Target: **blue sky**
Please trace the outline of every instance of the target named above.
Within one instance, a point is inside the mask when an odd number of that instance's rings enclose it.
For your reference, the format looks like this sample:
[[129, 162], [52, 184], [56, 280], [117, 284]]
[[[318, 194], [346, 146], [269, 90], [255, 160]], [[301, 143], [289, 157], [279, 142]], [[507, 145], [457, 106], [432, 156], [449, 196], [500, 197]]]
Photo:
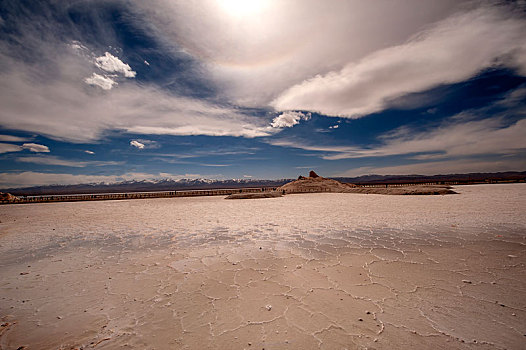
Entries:
[[324, 176], [356, 176], [370, 174], [437, 174], [526, 170], [526, 23], [524, 2], [423, 0], [392, 1], [236, 0], [67, 1], [9, 0], [0, 2], [0, 187], [134, 180], [196, 178], [294, 178], [313, 169]]

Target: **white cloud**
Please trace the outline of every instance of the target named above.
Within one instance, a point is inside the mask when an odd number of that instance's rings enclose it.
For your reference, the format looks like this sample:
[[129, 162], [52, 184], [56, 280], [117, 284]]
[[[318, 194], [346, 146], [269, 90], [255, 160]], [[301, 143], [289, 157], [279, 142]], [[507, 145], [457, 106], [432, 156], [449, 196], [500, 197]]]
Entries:
[[126, 78], [132, 78], [136, 76], [136, 72], [132, 70], [130, 66], [108, 52], [105, 52], [104, 56], [97, 57], [95, 60], [97, 67], [107, 72], [115, 72], [123, 74]]
[[270, 125], [274, 128], [279, 128], [292, 127], [297, 124], [302, 120], [308, 120], [311, 118], [310, 114], [306, 114], [299, 112], [288, 111], [281, 114], [273, 119]]
[[[215, 85], [215, 90], [225, 94], [212, 101], [175, 95], [158, 87], [130, 80], [122, 84], [120, 78], [136, 75], [131, 67], [109, 52], [97, 58], [75, 51], [101, 49], [85, 49], [80, 42], [65, 44], [58, 41], [53, 22], [40, 23], [38, 34], [32, 26], [24, 26], [18, 40], [29, 47], [28, 52], [38, 59], [35, 64], [25, 64], [18, 56], [16, 47], [5, 40], [0, 42], [0, 60], [5, 65], [0, 74], [0, 126], [7, 129], [23, 130], [56, 139], [74, 142], [94, 142], [112, 130], [142, 134], [231, 136], [250, 137], [269, 136], [280, 132], [280, 127], [272, 128], [266, 118], [245, 115], [242, 109], [231, 106], [230, 102], [266, 106], [285, 90], [319, 74], [326, 77], [329, 72], [338, 72], [350, 62], [359, 62], [364, 57], [370, 58], [398, 47], [425, 25], [449, 16], [458, 10], [457, 0], [409, 0], [399, 4], [390, 1], [356, 2], [333, 1], [329, 6], [314, 0], [295, 0], [270, 2], [264, 11], [255, 17], [233, 18], [218, 10], [216, 0], [204, 0], [198, 4], [185, 1], [153, 0], [133, 3], [136, 25], [143, 23], [166, 48], [176, 48], [198, 61], [196, 74]], [[496, 18], [497, 27], [477, 50], [493, 51], [496, 44], [507, 40], [496, 39], [498, 33], [505, 38], [517, 22], [513, 16], [501, 21], [496, 8], [483, 8], [479, 13], [489, 12], [488, 18]], [[429, 42], [429, 38], [437, 38], [435, 27], [429, 33], [409, 42]], [[443, 51], [430, 51], [429, 56], [440, 62]], [[103, 93], [86, 87], [86, 83], [108, 90]], [[387, 91], [380, 78], [378, 91]], [[472, 29], [486, 35], [478, 25]], [[364, 86], [364, 94], [371, 92], [370, 86]], [[94, 63], [101, 69], [93, 74]], [[339, 110], [342, 105], [335, 103], [333, 107]], [[111, 89], [118, 81], [120, 87]], [[454, 43], [464, 43], [454, 38]]]
[[468, 2], [461, 0], [411, 0], [394, 2], [388, 0], [366, 1], [353, 0], [347, 1], [292, 0], [282, 1], [268, 1], [256, 11], [243, 16], [236, 16], [225, 10], [218, 0], [186, 1], [162, 0], [151, 0], [147, 2], [138, 1], [133, 3], [136, 13], [141, 13], [141, 18], [137, 20], [165, 45], [179, 51], [183, 51], [203, 63], [207, 79], [213, 79], [221, 89], [217, 89], [234, 103], [251, 106], [266, 105], [286, 89], [316, 75], [340, 69], [347, 63], [355, 61], [377, 50], [402, 43], [424, 26], [444, 18], [458, 10]]
[[20, 157], [15, 160], [18, 162], [37, 164], [46, 165], [54, 165], [72, 167], [86, 167], [86, 162], [69, 161], [55, 157]]
[[89, 84], [90, 85], [98, 86], [103, 89], [106, 90], [111, 90], [113, 86], [117, 84], [112, 78], [105, 76], [100, 75], [96, 73], [93, 73], [92, 76], [84, 79], [85, 83]]
[[[201, 163], [197, 163], [198, 165], [208, 167], [229, 167], [232, 165], [230, 164], [217, 164]], [[191, 164], [190, 161], [189, 164]]]
[[431, 175], [461, 173], [490, 172], [523, 171], [526, 169], [526, 159], [502, 159], [489, 160], [466, 159], [448, 160], [432, 162], [425, 162], [393, 166], [381, 167], [362, 167], [351, 169], [350, 170], [332, 175], [339, 177], [351, 177], [374, 174], [381, 175]]
[[14, 136], [10, 135], [0, 135], [0, 141], [7, 142], [22, 142], [29, 141], [30, 139], [23, 137]]
[[21, 146], [17, 145], [4, 143], [0, 143], [0, 153], [17, 152], [23, 151], [24, 150], [28, 150], [32, 152], [39, 153], [46, 153], [50, 152], [49, 148], [47, 146], [33, 143], [25, 143]]
[[[68, 80], [60, 80], [32, 81], [32, 72], [28, 68], [15, 63], [12, 69], [0, 71], [0, 127], [37, 133], [51, 138], [73, 142], [89, 142], [99, 139], [107, 130], [118, 130], [139, 134], [196, 135], [253, 137], [268, 136], [278, 131], [271, 128], [266, 120], [242, 114], [238, 109], [188, 97], [176, 96], [152, 86], [129, 84], [124, 84], [118, 89], [112, 89], [110, 93], [102, 94], [95, 94], [85, 89], [82, 84], [76, 83], [76, 73]], [[63, 67], [70, 72], [74, 68]], [[23, 105], [17, 101], [24, 101]]]
[[147, 180], [168, 179], [177, 180], [185, 178], [187, 179], [196, 178], [207, 178], [211, 179], [221, 177], [217, 175], [186, 174], [178, 175], [179, 174], [159, 173], [155, 174], [149, 173], [138, 173], [132, 172], [119, 175], [83, 175], [64, 173], [48, 173], [28, 171], [17, 173], [0, 173], [0, 186], [4, 188], [13, 187], [18, 187], [37, 186], [58, 184], [63, 185], [91, 183], [112, 183], [121, 181], [138, 180]]
[[522, 119], [508, 125], [499, 117], [490, 118], [479, 120], [466, 120], [467, 116], [455, 116], [445, 121], [442, 125], [430, 131], [419, 132], [405, 127], [379, 137], [383, 144], [367, 148], [343, 146], [319, 145], [308, 144], [292, 140], [277, 139], [267, 141], [271, 144], [277, 146], [298, 148], [306, 150], [322, 152], [322, 158], [328, 160], [335, 160], [370, 157], [380, 157], [398, 155], [413, 155], [412, 158], [421, 160], [465, 156], [496, 154], [513, 154], [526, 149], [526, 119]]
[[382, 137], [384, 145], [371, 149], [356, 149], [349, 152], [344, 152], [325, 157], [325, 159], [336, 159], [355, 158], [373, 156], [383, 156], [422, 153], [439, 153], [437, 154], [414, 156], [423, 159], [458, 156], [490, 154], [510, 154], [526, 148], [526, 118], [506, 126], [501, 118], [491, 118], [475, 121], [457, 121], [453, 118], [437, 128], [427, 132], [415, 132], [409, 129], [403, 129], [391, 134], [387, 134]]
[[[29, 21], [20, 24], [19, 32], [0, 41], [0, 61], [3, 67], [0, 71], [0, 127], [4, 129], [21, 130], [59, 140], [82, 143], [93, 142], [113, 131], [143, 134], [232, 136], [247, 137], [268, 136], [279, 131], [271, 128], [266, 117], [262, 118], [245, 114], [244, 110], [218, 99], [210, 100], [181, 96], [160, 86], [138, 83], [133, 78], [122, 84], [118, 78], [133, 75], [124, 62], [112, 55], [99, 56], [100, 72], [94, 73], [105, 79], [88, 80], [98, 87], [113, 88], [102, 92], [87, 88], [85, 78], [94, 78], [93, 71], [95, 60], [91, 52], [101, 49], [90, 47], [85, 51], [79, 42], [91, 42], [80, 37], [77, 43], [60, 41], [64, 37], [57, 34], [57, 29], [62, 30], [62, 23], [58, 24], [51, 18], [39, 18], [36, 22]], [[104, 20], [97, 23], [97, 34], [112, 34], [112, 30]], [[103, 81], [107, 78], [119, 83], [118, 90], [111, 81]], [[77, 46], [84, 51], [79, 54]]]
[[130, 141], [130, 145], [139, 149], [144, 149], [145, 147], [145, 145], [144, 144], [139, 142], [135, 140], [131, 140], [133, 141]]
[[274, 100], [272, 104], [277, 110], [308, 110], [336, 116], [358, 117], [380, 111], [388, 107], [392, 101], [406, 94], [423, 91], [439, 85], [459, 82], [469, 78], [486, 68], [502, 64], [519, 69], [519, 73], [526, 74], [526, 41], [523, 36], [526, 31], [526, 21], [501, 7], [484, 7], [454, 15], [419, 33], [403, 44], [393, 46], [373, 52], [357, 61], [349, 63], [342, 69], [308, 79], [291, 87]]
[[336, 125], [330, 126], [328, 127], [331, 129], [335, 129], [339, 128], [339, 126], [337, 123]]
[[[109, 73], [119, 73], [123, 75], [127, 78], [132, 78], [136, 76], [136, 72], [132, 70], [130, 66], [108, 52], [104, 53], [106, 55], [95, 58], [95, 65], [102, 70]], [[94, 72], [90, 77], [85, 78], [84, 82], [90, 85], [98, 86], [104, 90], [111, 90], [113, 86], [119, 84], [115, 80], [119, 76], [115, 74], [111, 75], [105, 74], [101, 75]], [[69, 46], [77, 50], [81, 50], [88, 51], [88, 49], [79, 42], [75, 42]]]
[[[132, 82], [122, 84], [120, 88], [101, 93], [86, 88], [84, 78], [89, 75], [98, 76], [90, 71], [90, 58], [83, 55], [79, 55], [67, 45], [54, 42], [51, 37], [45, 46], [30, 33], [24, 37], [25, 42], [32, 43], [41, 58], [42, 66], [29, 65], [17, 58], [15, 49], [0, 40], [0, 60], [6, 66], [0, 72], [0, 126], [6, 129], [21, 130], [63, 141], [84, 143], [99, 140], [105, 132], [114, 130], [140, 134], [234, 136], [249, 137], [268, 136], [279, 131], [271, 128], [266, 119], [245, 115], [240, 109], [202, 99], [178, 96], [154, 86]], [[93, 82], [102, 88], [108, 88], [114, 84], [101, 75]]]
[[361, 148], [353, 147], [342, 146], [324, 145], [317, 145], [305, 143], [306, 142], [290, 139], [276, 138], [278, 139], [270, 139], [266, 142], [274, 146], [287, 147], [296, 148], [310, 151], [323, 152], [328, 152], [349, 153], [358, 151]]
[[131, 145], [141, 149], [156, 149], [161, 147], [161, 145], [156, 141], [145, 139], [135, 139], [137, 140], [132, 140], [130, 143]]
[[4, 143], [0, 143], [0, 155], [1, 153], [18, 152], [23, 150], [23, 148], [22, 147], [17, 145]]
[[22, 146], [23, 149], [26, 149], [32, 152], [39, 153], [46, 153], [50, 152], [49, 148], [47, 146], [39, 144], [33, 143], [24, 143]]
[[70, 167], [74, 167], [83, 168], [89, 166], [97, 166], [118, 165], [123, 164], [122, 162], [110, 161], [82, 161], [68, 160], [53, 156], [35, 156], [31, 157], [22, 157], [16, 158], [16, 161], [20, 162], [37, 164], [46, 165], [53, 165]]
[[85, 150], [84, 152], [91, 155], [95, 154], [95, 152], [89, 150]]

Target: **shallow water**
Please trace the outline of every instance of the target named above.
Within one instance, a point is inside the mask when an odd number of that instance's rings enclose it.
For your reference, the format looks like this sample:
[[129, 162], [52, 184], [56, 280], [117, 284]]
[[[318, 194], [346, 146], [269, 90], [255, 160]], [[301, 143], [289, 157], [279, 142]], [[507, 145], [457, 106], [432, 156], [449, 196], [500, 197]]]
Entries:
[[220, 197], [212, 197], [17, 205], [0, 207], [0, 344], [0, 349], [16, 349], [23, 345], [30, 349], [117, 349], [121, 348], [176, 349], [402, 349], [466, 349], [521, 349], [526, 342], [526, 215], [526, 184], [462, 186], [455, 189], [461, 195], [439, 196], [393, 196], [350, 194], [308, 194], [266, 199], [228, 201]]

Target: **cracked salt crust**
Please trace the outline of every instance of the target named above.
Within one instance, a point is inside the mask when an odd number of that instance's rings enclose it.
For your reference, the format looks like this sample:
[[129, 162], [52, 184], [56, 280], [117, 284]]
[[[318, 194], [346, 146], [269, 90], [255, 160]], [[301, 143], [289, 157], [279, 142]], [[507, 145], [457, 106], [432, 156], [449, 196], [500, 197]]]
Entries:
[[0, 216], [0, 318], [0, 349], [75, 348], [115, 349], [120, 347], [159, 349], [340, 349], [345, 348], [406, 349], [441, 348], [520, 349], [526, 338], [526, 216], [526, 184], [457, 187], [457, 196], [405, 197], [352, 194], [307, 194], [255, 201], [226, 202], [221, 198], [186, 198], [131, 201], [36, 204], [1, 207]]

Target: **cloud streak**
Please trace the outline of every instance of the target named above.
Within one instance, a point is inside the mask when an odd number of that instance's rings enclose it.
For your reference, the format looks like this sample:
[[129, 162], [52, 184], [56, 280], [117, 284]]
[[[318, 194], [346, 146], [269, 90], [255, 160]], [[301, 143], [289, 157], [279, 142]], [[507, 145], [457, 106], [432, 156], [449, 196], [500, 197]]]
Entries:
[[265, 106], [288, 88], [316, 75], [340, 69], [345, 65], [383, 48], [401, 43], [424, 26], [441, 19], [457, 11], [467, 1], [457, 0], [410, 0], [396, 3], [388, 0], [368, 1], [329, 1], [305, 0], [267, 1], [254, 15], [236, 16], [229, 12], [217, 0], [203, 0], [198, 2], [166, 0], [152, 0], [148, 2], [134, 2], [137, 23], [153, 32], [163, 43], [176, 50], [181, 50], [203, 63], [205, 76], [216, 84], [221, 95], [234, 103], [246, 106]]
[[0, 154], [3, 153], [18, 152], [23, 150], [23, 148], [22, 147], [17, 145], [4, 143], [0, 143]]
[[34, 156], [32, 157], [22, 157], [16, 158], [16, 162], [30, 163], [42, 165], [49, 165], [69, 167], [73, 167], [82, 168], [90, 166], [97, 166], [118, 165], [122, 165], [124, 162], [110, 161], [82, 161], [68, 160], [53, 156]]
[[25, 142], [31, 140], [28, 138], [15, 136], [9, 135], [0, 135], [0, 141], [3, 142]]
[[37, 153], [49, 153], [50, 151], [48, 147], [44, 145], [33, 143], [25, 143], [22, 145], [22, 149], [26, 149], [32, 152]]
[[329, 115], [356, 118], [386, 109], [394, 100], [407, 94], [427, 90], [439, 85], [459, 82], [470, 78], [486, 68], [503, 65], [517, 69], [520, 74], [526, 75], [526, 41], [523, 36], [526, 31], [526, 22], [516, 14], [503, 7], [492, 6], [480, 8], [452, 16], [419, 33], [405, 43], [373, 52], [357, 61], [348, 63], [343, 69], [316, 76], [291, 87], [271, 103], [277, 110], [305, 110], [319, 112]]
[[375, 147], [366, 148], [362, 147], [334, 146], [330, 145], [326, 146], [307, 144], [293, 140], [278, 139], [268, 141], [271, 145], [286, 147], [290, 147], [313, 151], [321, 152], [321, 158], [328, 160], [336, 160], [372, 157], [382, 157], [398, 155], [412, 155], [412, 159], [425, 160], [452, 157], [494, 154], [513, 154], [526, 149], [526, 119], [522, 119], [510, 124], [506, 124], [503, 118], [498, 117], [467, 121], [463, 119], [459, 120], [460, 116], [456, 116], [447, 120], [440, 126], [429, 131], [418, 132], [408, 128], [402, 128], [390, 133], [385, 134], [380, 137], [382, 144]]
[[0, 143], [0, 153], [21, 152], [19, 151], [28, 150], [31, 152], [38, 153], [49, 153], [50, 151], [48, 147], [44, 145], [32, 143], [25, 143], [21, 146], [17, 145], [4, 143]]
[[463, 159], [447, 160], [431, 162], [424, 162], [392, 166], [380, 167], [369, 166], [350, 169], [344, 172], [336, 173], [332, 176], [343, 177], [351, 177], [374, 174], [381, 175], [425, 175], [473, 173], [478, 172], [494, 172], [517, 171], [523, 171], [526, 167], [526, 161], [524, 158], [506, 159], [494, 159], [490, 160], [472, 159]]

